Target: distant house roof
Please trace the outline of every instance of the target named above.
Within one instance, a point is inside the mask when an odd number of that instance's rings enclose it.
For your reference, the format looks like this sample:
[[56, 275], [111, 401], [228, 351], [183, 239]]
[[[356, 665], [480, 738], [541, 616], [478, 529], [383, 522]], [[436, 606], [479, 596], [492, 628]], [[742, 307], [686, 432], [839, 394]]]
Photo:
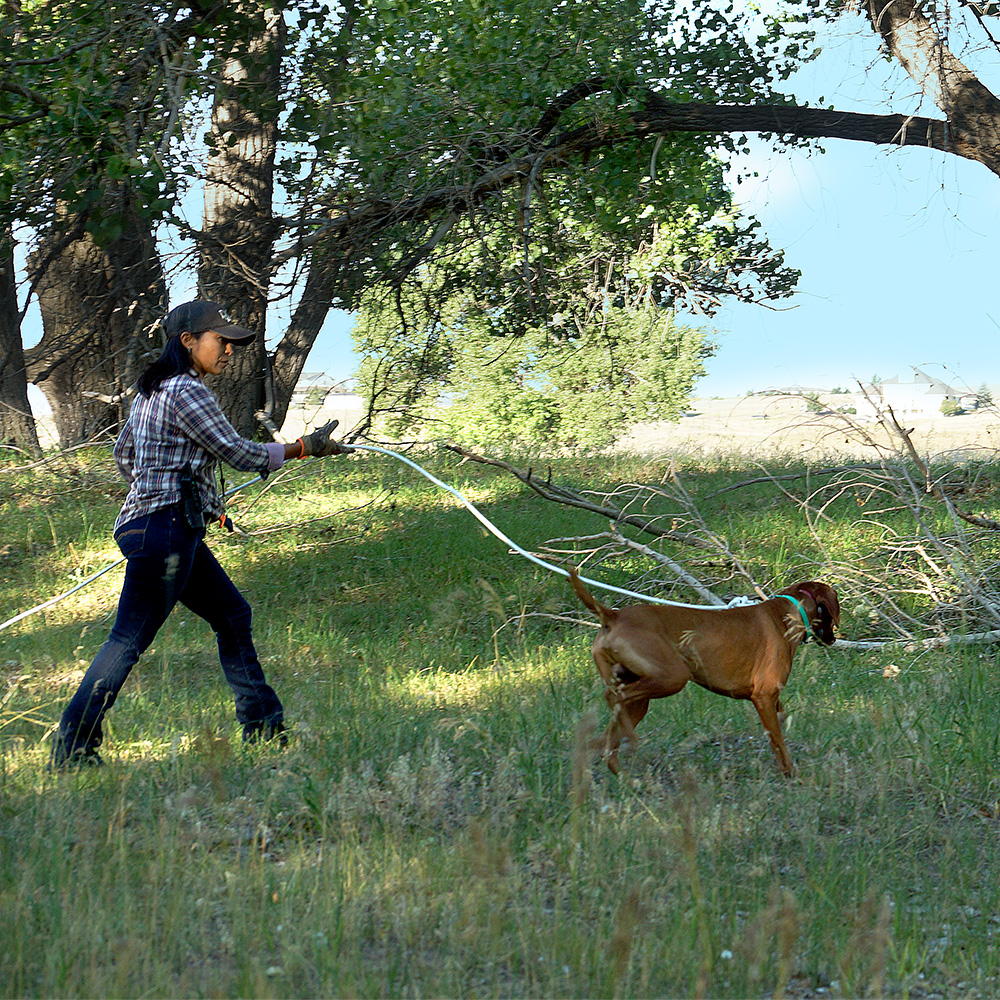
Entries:
[[346, 379], [335, 383], [327, 372], [302, 372], [294, 388], [294, 395], [301, 396], [313, 388], [326, 394], [353, 394], [353, 379]]
[[957, 390], [940, 380], [928, 375], [915, 366], [911, 368], [915, 376], [911, 382], [902, 383], [898, 375], [882, 381], [882, 386], [897, 385], [912, 389], [923, 385], [923, 394], [930, 395], [939, 395], [953, 397], [959, 397], [963, 395], [963, 391]]

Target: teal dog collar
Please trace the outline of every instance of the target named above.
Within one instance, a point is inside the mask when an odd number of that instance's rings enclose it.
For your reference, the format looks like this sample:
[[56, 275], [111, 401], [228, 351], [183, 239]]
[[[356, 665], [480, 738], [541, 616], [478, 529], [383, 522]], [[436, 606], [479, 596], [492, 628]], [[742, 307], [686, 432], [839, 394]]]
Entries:
[[805, 626], [806, 630], [806, 639], [812, 633], [812, 626], [803, 606], [799, 600], [787, 594], [781, 594], [780, 596], [790, 601], [798, 610]]

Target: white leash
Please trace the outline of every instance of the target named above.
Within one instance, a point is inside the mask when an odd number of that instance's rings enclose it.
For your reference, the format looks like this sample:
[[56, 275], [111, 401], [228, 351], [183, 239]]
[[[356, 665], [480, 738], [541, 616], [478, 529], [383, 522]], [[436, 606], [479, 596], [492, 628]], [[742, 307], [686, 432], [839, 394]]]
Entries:
[[[454, 496], [496, 537], [510, 547], [513, 551], [539, 566], [568, 578], [570, 574], [566, 569], [546, 561], [523, 549], [504, 534], [477, 509], [466, 497], [449, 485], [439, 479], [405, 456], [377, 446], [358, 444], [351, 444], [351, 449], [361, 449], [380, 453], [398, 459], [417, 471], [434, 484]], [[724, 606], [712, 606], [688, 604], [660, 599], [580, 576], [580, 580], [586, 584], [625, 596], [635, 598], [644, 603], [654, 603], [672, 606], [705, 610], [722, 610]]]
[[5, 621], [0, 624], [0, 631], [14, 624], [63, 600], [96, 580], [125, 561], [126, 557], [122, 556], [114, 562], [82, 581], [71, 589]]
[[[568, 578], [570, 573], [565, 569], [541, 559], [516, 544], [490, 521], [461, 493], [426, 470], [404, 455], [378, 446], [361, 444], [350, 444], [351, 450], [365, 450], [386, 455], [403, 462], [422, 475], [435, 485], [456, 497], [490, 532], [512, 550], [540, 567]], [[0, 623], [1, 631], [65, 599], [96, 580], [125, 561], [124, 555], [67, 591]], [[720, 610], [734, 605], [744, 599], [738, 598], [726, 606], [713, 606], [688, 604], [652, 597], [581, 576], [580, 580], [588, 585], [625, 596], [638, 599], [642, 603], [654, 603], [664, 605], [705, 610]], [[224, 499], [250, 486], [262, 481], [264, 477], [259, 476], [229, 490], [223, 495]]]
[[[71, 589], [9, 619], [0, 623], [0, 632], [33, 614], [46, 609], [70, 596], [126, 561], [126, 557], [121, 556], [109, 565], [82, 581]], [[262, 475], [227, 491], [223, 495], [224, 499], [242, 490], [263, 480]]]

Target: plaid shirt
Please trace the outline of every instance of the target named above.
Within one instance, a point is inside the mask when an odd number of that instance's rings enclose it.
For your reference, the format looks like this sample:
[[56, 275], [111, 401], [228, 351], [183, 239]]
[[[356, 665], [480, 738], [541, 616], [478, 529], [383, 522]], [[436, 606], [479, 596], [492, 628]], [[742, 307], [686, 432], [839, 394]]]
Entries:
[[166, 379], [149, 397], [137, 394], [132, 404], [128, 418], [114, 448], [114, 459], [121, 473], [130, 483], [130, 488], [114, 528], [154, 511], [181, 501], [181, 478], [186, 466], [190, 466], [204, 509], [211, 519], [223, 515], [224, 505], [216, 487], [215, 470], [218, 460], [241, 471], [256, 471], [265, 476], [283, 463], [284, 445], [258, 443], [240, 437], [223, 414], [213, 394], [192, 371]]

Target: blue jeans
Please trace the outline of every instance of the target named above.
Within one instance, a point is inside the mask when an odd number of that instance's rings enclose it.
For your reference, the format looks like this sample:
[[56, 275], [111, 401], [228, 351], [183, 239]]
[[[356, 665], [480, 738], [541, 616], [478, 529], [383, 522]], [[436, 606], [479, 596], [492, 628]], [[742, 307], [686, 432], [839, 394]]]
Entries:
[[103, 739], [101, 720], [114, 703], [133, 666], [151, 643], [177, 601], [209, 623], [216, 635], [222, 668], [235, 697], [236, 716], [244, 729], [244, 739], [269, 738], [283, 729], [283, 708], [272, 688], [266, 682], [251, 638], [251, 608], [204, 543], [204, 530], [190, 528], [179, 504], [163, 508], [120, 526], [114, 538], [128, 561], [116, 619], [107, 642], [100, 649], [62, 717], [52, 759], [57, 763], [75, 755], [92, 755]]

